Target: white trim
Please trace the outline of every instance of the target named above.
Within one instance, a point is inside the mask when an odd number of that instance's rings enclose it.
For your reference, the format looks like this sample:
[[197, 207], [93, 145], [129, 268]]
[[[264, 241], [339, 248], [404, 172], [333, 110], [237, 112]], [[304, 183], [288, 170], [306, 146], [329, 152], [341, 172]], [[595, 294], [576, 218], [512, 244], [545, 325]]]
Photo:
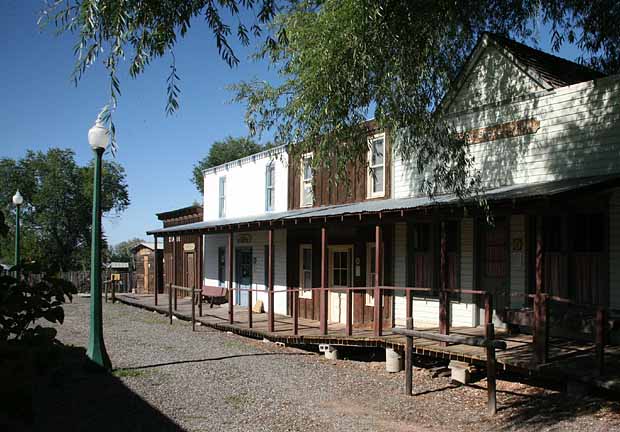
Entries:
[[[314, 177], [314, 170], [311, 166], [312, 176], [310, 179], [305, 179], [305, 175], [304, 164], [309, 158], [311, 162], [313, 157], [313, 153], [308, 153], [301, 156], [300, 171], [300, 208], [311, 207], [314, 205], [314, 191], [313, 187]], [[304, 187], [306, 182], [309, 182], [311, 187], [311, 202], [307, 203], [304, 200]]]
[[[374, 277], [371, 277], [371, 271], [370, 265], [371, 259], [375, 252], [370, 252], [375, 249], [376, 242], [367, 242], [366, 247], [366, 285], [369, 287], [374, 287]], [[374, 307], [374, 292], [367, 290], [365, 296], [365, 306]], [[385, 243], [381, 242], [381, 267], [383, 270], [384, 264], [384, 244]], [[381, 283], [384, 284], [384, 278], [385, 270], [381, 274]]]
[[[308, 299], [312, 299], [312, 287], [304, 287], [304, 278], [303, 257], [303, 250], [310, 250], [312, 255], [312, 244], [300, 244], [299, 249], [299, 286], [300, 290], [299, 294], [299, 298]], [[312, 280], [313, 265], [314, 263], [311, 262], [310, 274]], [[309, 289], [302, 289], [304, 288], [311, 288]]]
[[[367, 198], [378, 198], [385, 197], [386, 193], [386, 159], [387, 155], [386, 150], [386, 139], [384, 131], [383, 133], [376, 134], [368, 138], [368, 143], [369, 151], [368, 149], [367, 180]], [[373, 165], [372, 160], [374, 147], [373, 142], [381, 139], [383, 143], [383, 159], [382, 164]], [[373, 188], [374, 184], [373, 179], [374, 179], [373, 170], [380, 167], [383, 169], [382, 180], [382, 191], [374, 191]]]
[[221, 170], [227, 170], [232, 167], [236, 166], [240, 166], [248, 162], [250, 162], [265, 158], [266, 157], [273, 157], [286, 152], [286, 145], [283, 145], [259, 152], [249, 156], [221, 164], [217, 166], [208, 168], [202, 170], [203, 176], [208, 174], [215, 173]]

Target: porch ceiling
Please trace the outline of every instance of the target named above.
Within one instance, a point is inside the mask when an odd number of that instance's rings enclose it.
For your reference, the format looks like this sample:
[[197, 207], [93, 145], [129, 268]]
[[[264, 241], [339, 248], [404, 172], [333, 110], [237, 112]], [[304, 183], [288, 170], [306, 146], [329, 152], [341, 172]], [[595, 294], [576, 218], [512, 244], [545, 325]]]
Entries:
[[[224, 231], [244, 225], [255, 225], [259, 228], [263, 223], [271, 225], [275, 222], [288, 223], [301, 220], [329, 218], [354, 215], [371, 215], [386, 212], [394, 212], [406, 210], [414, 210], [437, 206], [447, 206], [474, 202], [474, 197], [462, 200], [453, 194], [444, 194], [433, 198], [425, 197], [418, 197], [395, 199], [373, 200], [347, 204], [292, 210], [284, 212], [268, 213], [252, 216], [205, 221], [147, 231], [147, 235], [163, 235], [173, 233], [203, 232]], [[567, 179], [523, 185], [512, 185], [489, 189], [485, 191], [484, 196], [488, 201], [495, 201], [541, 198], [548, 197], [594, 186], [610, 186], [617, 183], [620, 179], [620, 175], [606, 175], [601, 176]]]

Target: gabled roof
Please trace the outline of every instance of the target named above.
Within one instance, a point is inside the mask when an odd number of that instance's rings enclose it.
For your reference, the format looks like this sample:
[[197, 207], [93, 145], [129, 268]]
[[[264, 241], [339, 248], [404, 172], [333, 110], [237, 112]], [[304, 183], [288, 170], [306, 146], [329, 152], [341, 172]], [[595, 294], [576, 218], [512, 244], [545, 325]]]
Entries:
[[198, 204], [193, 204], [193, 205], [177, 209], [161, 212], [156, 214], [159, 220], [164, 220], [172, 218], [177, 217], [196, 214], [202, 217], [203, 207]]
[[543, 89], [551, 90], [569, 85], [601, 78], [607, 75], [572, 61], [542, 51], [497, 34], [485, 32], [478, 41], [453, 84], [441, 102], [440, 110], [445, 110], [457, 96], [472, 71], [487, 48], [493, 46], [519, 69], [527, 75]]
[[501, 47], [510, 52], [515, 58], [522, 65], [527, 69], [534, 72], [550, 86], [556, 88], [604, 77], [605, 75], [593, 69], [577, 63], [542, 51], [497, 34], [486, 33], [487, 36]]
[[[141, 242], [132, 247], [130, 250], [135, 253], [138, 250], [142, 248], [147, 248], [153, 251], [154, 249], [154, 243], [152, 242]], [[164, 249], [164, 245], [160, 242], [158, 245], [158, 250], [162, 250]]]

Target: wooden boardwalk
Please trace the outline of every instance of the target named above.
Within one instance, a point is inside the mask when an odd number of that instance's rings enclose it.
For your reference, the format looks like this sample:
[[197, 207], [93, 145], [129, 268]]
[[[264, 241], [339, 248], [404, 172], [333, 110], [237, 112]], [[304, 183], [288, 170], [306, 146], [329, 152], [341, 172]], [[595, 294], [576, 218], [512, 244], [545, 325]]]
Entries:
[[[234, 325], [228, 322], [228, 304], [211, 307], [205, 303], [202, 316], [198, 316], [198, 308], [196, 308], [196, 321], [205, 326], [253, 338], [267, 339], [274, 342], [281, 342], [288, 345], [321, 344], [368, 347], [389, 347], [402, 352], [404, 348], [405, 338], [394, 334], [386, 328], [382, 337], [374, 337], [372, 329], [355, 328], [352, 336], [345, 336], [345, 324], [329, 323], [327, 335], [321, 335], [318, 321], [299, 318], [298, 336], [293, 334], [293, 318], [283, 315], [275, 315], [275, 327], [273, 332], [268, 331], [266, 314], [253, 313], [253, 326], [249, 329], [247, 308], [234, 306]], [[507, 350], [497, 352], [498, 367], [503, 370], [524, 373], [535, 373], [543, 371], [555, 372], [568, 366], [573, 359], [578, 359], [582, 362], [594, 358], [594, 345], [590, 343], [582, 343], [570, 340], [552, 338], [549, 349], [550, 362], [540, 367], [536, 367], [531, 335], [520, 334], [512, 335], [499, 328], [496, 332], [496, 338], [507, 342]], [[417, 354], [450, 360], [457, 360], [477, 364], [484, 364], [486, 357], [484, 348], [461, 345], [450, 345], [442, 348], [438, 342], [421, 339], [414, 339], [414, 350]], [[166, 295], [159, 296], [159, 304], [155, 307], [153, 295], [118, 294], [117, 299], [126, 304], [168, 314], [168, 300]], [[189, 298], [178, 298], [177, 309], [172, 314], [181, 320], [191, 320], [191, 302]], [[483, 335], [483, 327], [451, 327], [451, 333], [466, 335]], [[618, 347], [607, 347], [608, 356], [620, 354]], [[428, 328], [417, 327], [415, 328], [438, 332], [438, 328]], [[580, 376], [585, 372], [581, 368]]]

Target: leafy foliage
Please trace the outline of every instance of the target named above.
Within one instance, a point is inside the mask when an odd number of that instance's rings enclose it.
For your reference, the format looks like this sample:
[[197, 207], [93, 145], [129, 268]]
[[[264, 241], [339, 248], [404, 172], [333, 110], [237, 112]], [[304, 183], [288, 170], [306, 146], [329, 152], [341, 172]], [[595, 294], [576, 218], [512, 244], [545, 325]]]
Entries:
[[441, 103], [482, 33], [490, 31], [522, 39], [533, 39], [541, 21], [547, 23], [554, 29], [553, 46], [559, 48], [565, 40], [576, 42], [583, 52], [583, 60], [594, 66], [617, 71], [619, 63], [620, 33], [606, 24], [608, 12], [620, 19], [620, 6], [605, 1], [607, 8], [591, 5], [600, 2], [567, 1], [449, 1], [337, 0], [311, 1], [291, 2], [289, 8], [275, 19], [272, 30], [275, 34], [286, 34], [285, 42], [264, 48], [258, 55], [266, 57], [276, 68], [280, 76], [278, 85], [258, 81], [244, 82], [234, 87], [236, 100], [248, 104], [246, 119], [253, 133], [276, 129], [276, 142], [295, 143], [291, 149], [293, 157], [313, 151], [315, 165], [335, 166], [342, 177], [348, 163], [362, 159], [367, 151], [368, 118], [373, 117], [379, 128], [389, 130], [394, 145], [405, 161], [412, 161], [428, 176], [423, 188], [430, 195], [443, 191], [451, 191], [462, 197], [478, 192], [480, 183], [463, 136], [457, 135], [450, 124], [441, 114]]
[[108, 249], [108, 257], [109, 261], [122, 262], [130, 262], [132, 257], [131, 250], [136, 245], [144, 242], [144, 240], [139, 238], [134, 238], [119, 243], [109, 248]]
[[[52, 270], [70, 270], [87, 267], [92, 212], [93, 163], [85, 167], [76, 165], [73, 150], [52, 148], [45, 153], [29, 151], [23, 159], [17, 160], [6, 158], [0, 159], [0, 204], [7, 214], [14, 212], [11, 202], [11, 196], [18, 188], [24, 197], [24, 203], [21, 207], [21, 218], [22, 257], [25, 262], [35, 261]], [[116, 162], [104, 161], [102, 176], [102, 214], [117, 215], [126, 209], [130, 202], [123, 167]], [[6, 238], [0, 240], [0, 257], [8, 261], [12, 261], [14, 227]], [[8, 222], [13, 224], [13, 218], [8, 218]]]
[[270, 148], [272, 144], [261, 145], [250, 138], [240, 137], [236, 138], [229, 136], [223, 140], [214, 142], [211, 146], [207, 155], [193, 166], [193, 176], [191, 180], [200, 192], [204, 194], [203, 170], [223, 164], [230, 161], [245, 157]]
[[[236, 66], [239, 61], [229, 39], [232, 35], [243, 45], [250, 44], [250, 36], [259, 37], [263, 34], [263, 26], [271, 20], [276, 12], [276, 0], [193, 0], [175, 1], [79, 0], [57, 0], [43, 11], [39, 20], [41, 25], [53, 25], [59, 33], [69, 32], [78, 36], [73, 50], [77, 61], [71, 78], [77, 84], [88, 68], [104, 55], [103, 63], [108, 71], [110, 84], [109, 90], [110, 102], [102, 111], [102, 118], [112, 132], [112, 148], [116, 147], [115, 130], [111, 114], [116, 107], [121, 91], [118, 75], [118, 64], [129, 58], [129, 73], [132, 78], [138, 77], [154, 59], [170, 55], [171, 71], [167, 81], [168, 99], [165, 110], [169, 114], [177, 110], [180, 91], [178, 85], [179, 77], [177, 73], [173, 51], [177, 40], [185, 35], [195, 20], [201, 19], [211, 30], [220, 56], [230, 66]], [[250, 25], [242, 19], [245, 12], [254, 15]], [[235, 20], [235, 30], [224, 19]], [[272, 43], [268, 34], [267, 42]]]
[[13, 271], [17, 270], [21, 275], [20, 279], [7, 275], [0, 276], [0, 343], [12, 340], [37, 343], [54, 340], [57, 331], [52, 328], [43, 327], [39, 324], [33, 326], [37, 321], [43, 319], [53, 323], [64, 323], [64, 311], [62, 306], [66, 298], [71, 299], [76, 290], [75, 286], [69, 282], [46, 274], [39, 281], [32, 281], [28, 275], [34, 271], [38, 273], [38, 268], [31, 265], [13, 267]]

